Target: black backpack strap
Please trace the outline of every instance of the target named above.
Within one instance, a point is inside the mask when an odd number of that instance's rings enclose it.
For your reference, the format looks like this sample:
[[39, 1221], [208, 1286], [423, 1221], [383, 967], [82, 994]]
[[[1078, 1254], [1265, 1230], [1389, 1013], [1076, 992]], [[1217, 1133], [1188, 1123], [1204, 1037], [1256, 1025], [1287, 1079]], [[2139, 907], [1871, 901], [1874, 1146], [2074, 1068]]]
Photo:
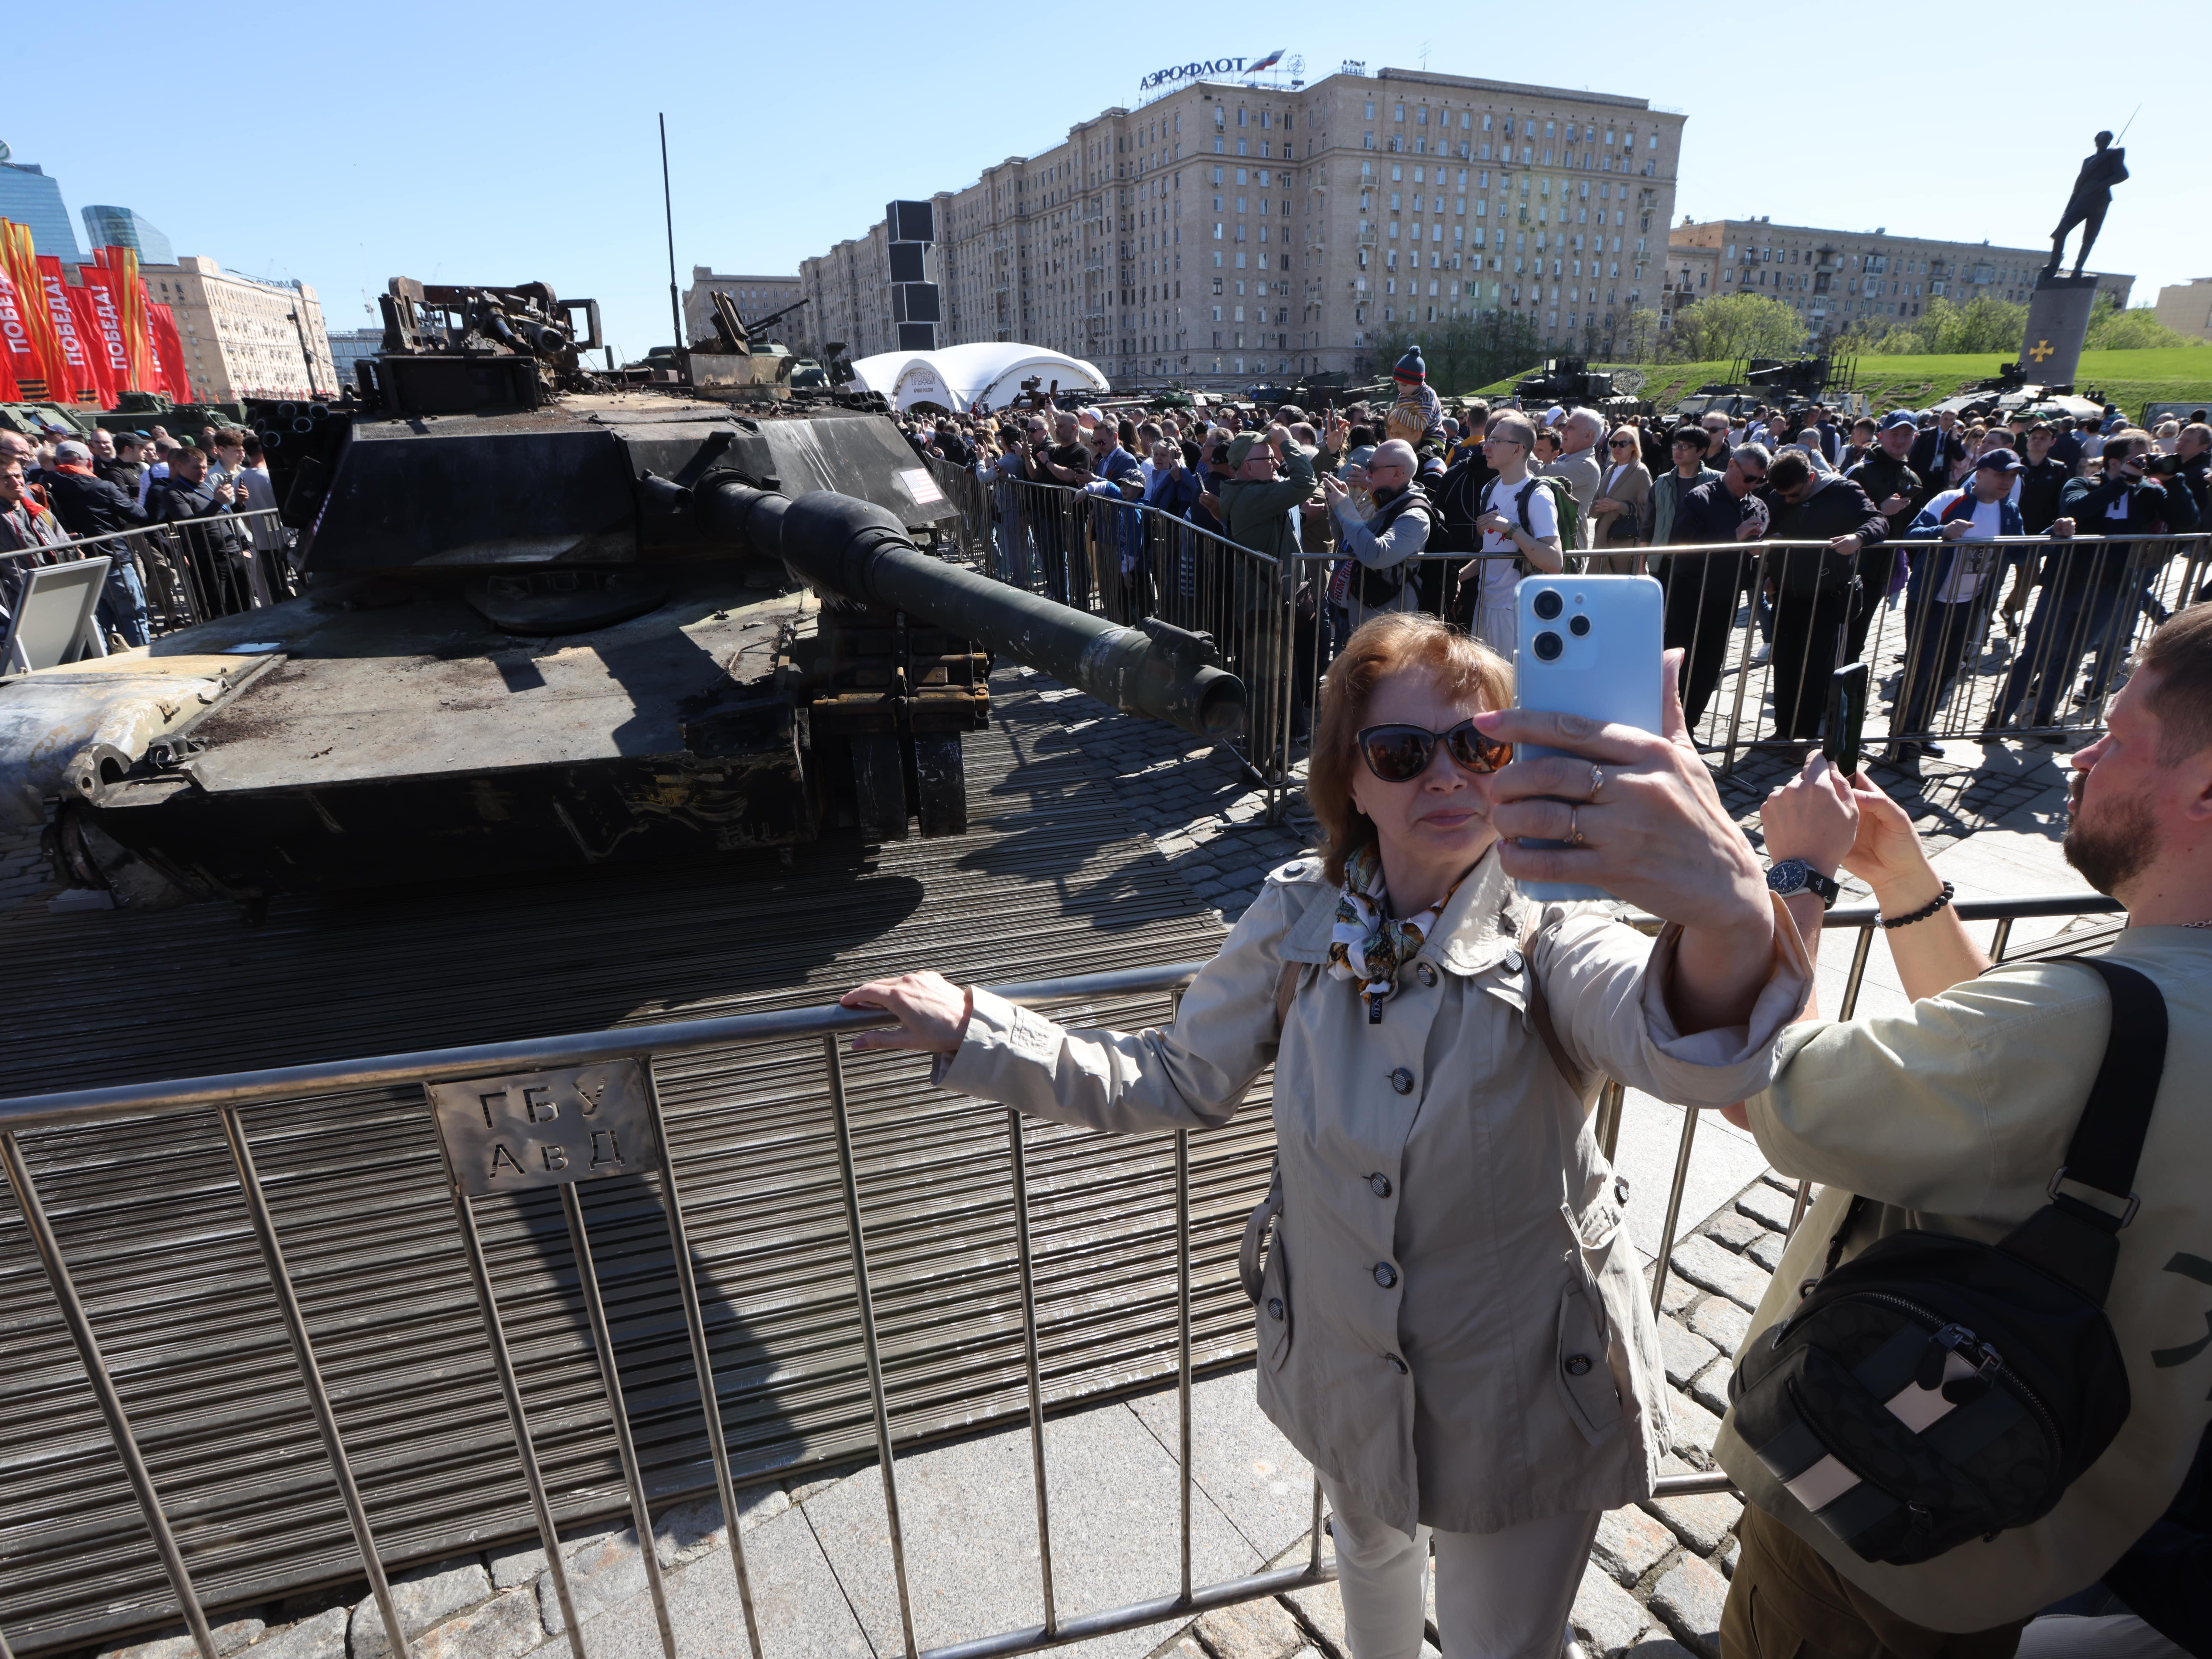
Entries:
[[2127, 1204], [2132, 1218], [2136, 1172], [2163, 1074], [2168, 1032], [2166, 1009], [2158, 987], [2143, 974], [2103, 957], [2080, 961], [2104, 978], [2112, 1000], [2111, 1031], [2102, 1061], [2059, 1176], [2093, 1188]]
[[[2134, 1218], [2136, 1173], [2163, 1074], [2168, 1027], [2163, 996], [2148, 976], [2106, 957], [2077, 959], [2104, 978], [2112, 997], [2112, 1021], [2105, 1053], [2063, 1164], [2049, 1183], [2051, 1200], [2004, 1239], [1999, 1248], [2032, 1262], [2101, 1305], [2109, 1290], [2118, 1254], [2117, 1234]], [[2119, 1215], [2058, 1190], [2061, 1180], [2094, 1188], [2125, 1204]]]

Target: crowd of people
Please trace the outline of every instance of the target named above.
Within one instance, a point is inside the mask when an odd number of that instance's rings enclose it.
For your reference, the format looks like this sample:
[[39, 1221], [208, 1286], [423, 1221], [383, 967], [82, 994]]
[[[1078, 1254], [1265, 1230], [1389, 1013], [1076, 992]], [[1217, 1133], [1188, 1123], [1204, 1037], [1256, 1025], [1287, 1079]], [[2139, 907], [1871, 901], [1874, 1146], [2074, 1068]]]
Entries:
[[156, 424], [144, 431], [95, 427], [88, 439], [56, 432], [39, 440], [0, 429], [0, 632], [13, 616], [30, 568], [65, 560], [100, 556], [109, 560], [96, 623], [112, 650], [146, 645], [155, 633], [283, 599], [294, 589], [284, 532], [273, 516], [277, 503], [259, 438], [251, 429], [208, 426], [180, 438]]
[[[1864, 659], [1870, 629], [1887, 605], [1903, 609], [1902, 671], [1894, 687], [1890, 760], [1908, 769], [1940, 748], [1926, 733], [1996, 626], [2018, 643], [1984, 711], [1985, 733], [2013, 728], [2051, 732], [2085, 659], [2093, 667], [2075, 701], [2101, 700], [2140, 613], [2160, 614], [2154, 588], [2180, 536], [2205, 524], [2212, 430], [2201, 410], [2152, 434], [2118, 418], [1963, 420], [1953, 410], [1895, 410], [1850, 421], [1818, 402], [1668, 423], [1637, 416], [1611, 424], [1589, 407], [1532, 410], [1438, 398], [1416, 349], [1395, 368], [1395, 401], [1326, 411], [1165, 409], [1135, 414], [1045, 408], [908, 416], [906, 434], [918, 452], [975, 472], [999, 575], [1132, 623], [1155, 613], [1203, 628], [1252, 669], [1279, 646], [1261, 583], [1218, 575], [1206, 538], [1298, 566], [1293, 736], [1304, 738], [1316, 674], [1360, 623], [1383, 611], [1419, 611], [1449, 618], [1509, 659], [1515, 649], [1513, 589], [1522, 574], [1564, 570], [1656, 575], [1665, 586], [1667, 644], [1685, 649], [1684, 708], [1693, 727], [1702, 720], [1734, 653], [1771, 669], [1772, 741], [1803, 745], [1818, 735], [1831, 670]], [[1029, 487], [1051, 487], [1133, 509], [1074, 514]]]

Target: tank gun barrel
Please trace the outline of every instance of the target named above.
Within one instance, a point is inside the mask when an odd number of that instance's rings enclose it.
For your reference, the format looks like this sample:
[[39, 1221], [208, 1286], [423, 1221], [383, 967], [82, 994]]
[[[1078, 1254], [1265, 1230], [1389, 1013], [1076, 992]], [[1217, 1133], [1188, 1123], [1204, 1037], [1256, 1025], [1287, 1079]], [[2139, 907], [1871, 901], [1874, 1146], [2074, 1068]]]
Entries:
[[1212, 741], [1225, 740], [1242, 726], [1246, 696], [1240, 679], [1212, 665], [1210, 640], [1154, 621], [1141, 629], [1121, 626], [940, 560], [915, 547], [896, 515], [872, 503], [826, 490], [793, 498], [726, 477], [702, 482], [691, 502], [698, 524], [709, 536], [743, 545], [761, 557], [779, 558], [815, 587], [844, 598], [896, 608], [1080, 689], [1121, 710], [1159, 719]]

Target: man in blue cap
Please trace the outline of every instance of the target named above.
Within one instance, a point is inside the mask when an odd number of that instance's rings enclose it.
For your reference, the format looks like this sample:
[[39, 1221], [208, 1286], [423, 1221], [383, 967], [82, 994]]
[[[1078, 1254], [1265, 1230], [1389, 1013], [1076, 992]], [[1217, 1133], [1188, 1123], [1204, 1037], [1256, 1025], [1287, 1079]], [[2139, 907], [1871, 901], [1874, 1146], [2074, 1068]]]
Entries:
[[1427, 383], [1425, 362], [1418, 343], [1407, 349], [1392, 372], [1397, 397], [1386, 421], [1387, 436], [1409, 442], [1421, 459], [1443, 456], [1445, 438], [1443, 406], [1437, 393]]

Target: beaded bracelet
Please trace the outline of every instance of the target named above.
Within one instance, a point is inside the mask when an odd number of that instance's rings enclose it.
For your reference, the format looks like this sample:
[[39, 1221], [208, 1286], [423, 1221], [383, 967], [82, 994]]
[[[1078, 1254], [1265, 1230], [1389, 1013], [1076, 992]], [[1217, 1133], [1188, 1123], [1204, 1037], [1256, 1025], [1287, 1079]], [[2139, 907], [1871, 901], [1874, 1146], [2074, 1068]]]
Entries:
[[1881, 917], [1881, 924], [1884, 929], [1896, 929], [1930, 918], [1953, 902], [1955, 890], [1952, 883], [1945, 881], [1938, 896], [1919, 908], [1906, 915], [1894, 918]]

